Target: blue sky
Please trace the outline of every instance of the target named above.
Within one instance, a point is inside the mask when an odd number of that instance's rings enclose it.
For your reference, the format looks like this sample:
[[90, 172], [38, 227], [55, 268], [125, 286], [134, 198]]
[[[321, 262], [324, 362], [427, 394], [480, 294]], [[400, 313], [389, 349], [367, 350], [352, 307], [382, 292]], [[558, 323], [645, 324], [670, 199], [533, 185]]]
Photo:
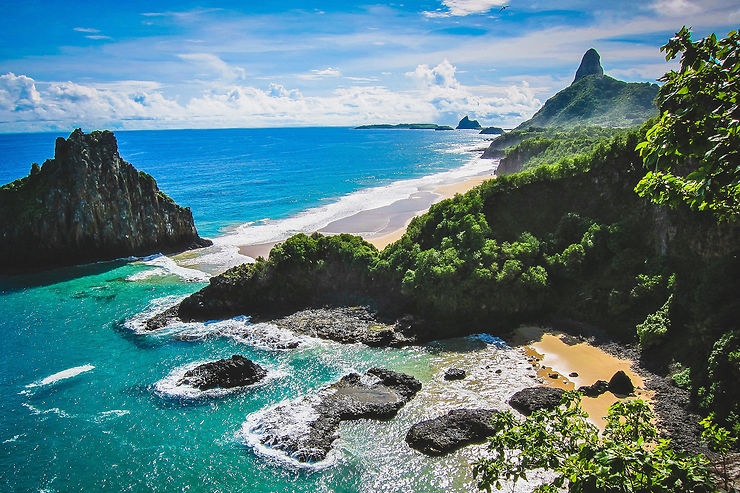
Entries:
[[364, 1], [313, 2], [245, 0], [230, 2], [75, 1], [27, 1], [6, 6], [0, 25], [0, 132], [69, 130], [75, 127], [123, 129], [251, 127], [315, 125], [349, 125], [386, 122], [434, 122], [450, 124], [467, 114], [489, 125], [512, 126], [531, 116], [547, 98], [570, 83], [583, 53], [592, 46], [599, 51], [606, 74], [628, 81], [653, 81], [676, 64], [667, 64], [658, 49], [682, 24], [692, 26], [697, 37], [713, 32], [723, 35], [740, 24], [740, 3], [736, 0], [658, 0], [595, 2], [575, 0], [431, 0], [382, 4]]

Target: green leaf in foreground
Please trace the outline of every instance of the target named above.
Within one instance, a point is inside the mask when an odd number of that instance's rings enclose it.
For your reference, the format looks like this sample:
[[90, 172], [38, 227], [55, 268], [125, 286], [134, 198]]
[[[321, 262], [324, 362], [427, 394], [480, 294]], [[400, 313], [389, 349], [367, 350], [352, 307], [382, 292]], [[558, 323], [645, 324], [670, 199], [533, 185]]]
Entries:
[[652, 421], [654, 416], [648, 405], [642, 401], [620, 401], [609, 409], [606, 430], [600, 437], [597, 428], [586, 420], [587, 415], [580, 406], [580, 395], [576, 392], [566, 392], [560, 407], [552, 410], [538, 410], [521, 422], [509, 411], [494, 415], [493, 425], [496, 432], [490, 440], [486, 454], [474, 463], [473, 470], [479, 488], [490, 492], [493, 487], [501, 490], [504, 481], [516, 482], [526, 478], [529, 471], [537, 469], [552, 471], [556, 476], [550, 483], [539, 486], [536, 492], [555, 492], [566, 486], [569, 492], [706, 492], [715, 491], [707, 461], [701, 456], [686, 455], [673, 451], [668, 440], [656, 440], [657, 433]]

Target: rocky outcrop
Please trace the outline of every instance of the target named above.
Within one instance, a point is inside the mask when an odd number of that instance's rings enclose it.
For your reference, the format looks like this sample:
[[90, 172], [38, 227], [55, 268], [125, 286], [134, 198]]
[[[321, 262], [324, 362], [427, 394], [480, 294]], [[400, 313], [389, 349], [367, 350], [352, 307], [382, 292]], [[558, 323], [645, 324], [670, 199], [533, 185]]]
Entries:
[[444, 375], [444, 380], [460, 380], [465, 378], [466, 374], [465, 370], [457, 368], [449, 368]]
[[597, 380], [594, 384], [587, 386], [582, 386], [578, 388], [578, 391], [589, 397], [597, 397], [602, 394], [609, 390], [609, 383], [603, 380]]
[[623, 371], [619, 369], [612, 377], [609, 382], [608, 387], [611, 392], [615, 394], [626, 395], [632, 394], [634, 391], [634, 385], [628, 375]]
[[457, 129], [480, 129], [482, 128], [480, 124], [477, 120], [470, 120], [467, 115], [460, 120], [460, 121], [456, 128]]
[[487, 437], [492, 436], [494, 432], [491, 422], [494, 415], [497, 411], [481, 409], [457, 409], [449, 411], [446, 415], [420, 422], [412, 426], [407, 434], [405, 439], [409, 446], [427, 455], [437, 456], [449, 453], [471, 444], [483, 443]]
[[67, 139], [57, 138], [54, 159], [47, 160], [40, 168], [34, 164], [30, 175], [0, 188], [0, 272], [26, 271], [131, 256], [141, 256], [159, 252], [167, 253], [211, 245], [210, 241], [198, 237], [190, 209], [179, 206], [159, 189], [152, 176], [139, 171], [119, 156], [115, 136], [109, 131], [96, 131], [86, 135], [78, 128]]
[[504, 134], [504, 129], [500, 127], [486, 127], [488, 128], [483, 128], [480, 133], [483, 134], [501, 135]]
[[575, 76], [574, 83], [584, 77], [591, 75], [603, 75], [604, 71], [600, 63], [600, 56], [595, 49], [591, 48], [584, 55]]
[[[257, 427], [262, 433], [261, 442], [275, 449], [283, 451], [301, 462], [315, 462], [324, 459], [331, 449], [332, 444], [338, 437], [337, 432], [340, 422], [344, 420], [367, 419], [391, 419], [421, 388], [421, 383], [412, 376], [381, 368], [370, 368], [363, 377], [355, 373], [347, 375], [321, 392], [306, 414], [312, 415], [312, 419], [303, 429], [293, 426], [288, 430], [282, 428], [280, 418], [270, 421], [271, 425], [261, 424]], [[275, 412], [277, 416], [290, 415], [290, 409], [277, 408]]]
[[267, 375], [267, 371], [259, 365], [240, 355], [234, 355], [229, 359], [222, 359], [202, 364], [186, 372], [183, 377], [178, 381], [177, 385], [188, 385], [203, 390], [207, 390], [215, 388], [231, 388], [251, 385], [260, 381]]
[[521, 413], [528, 416], [535, 411], [542, 409], [552, 409], [558, 406], [564, 393], [563, 389], [548, 387], [533, 387], [526, 388], [516, 393], [510, 398], [509, 403], [512, 407]]

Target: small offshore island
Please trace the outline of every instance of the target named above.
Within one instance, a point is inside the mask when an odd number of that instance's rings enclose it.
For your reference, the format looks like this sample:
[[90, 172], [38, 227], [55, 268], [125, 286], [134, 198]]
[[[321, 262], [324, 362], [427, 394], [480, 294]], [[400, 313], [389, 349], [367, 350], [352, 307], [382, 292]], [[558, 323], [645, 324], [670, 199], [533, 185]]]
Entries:
[[[334, 467], [340, 455], [364, 462], [361, 446], [347, 446], [345, 436], [361, 436], [359, 422], [404, 436], [397, 456], [420, 458], [435, 466], [454, 454], [481, 489], [513, 485], [537, 468], [533, 483], [589, 491], [619, 491], [628, 480], [644, 485], [628, 491], [728, 491], [738, 472], [733, 439], [740, 429], [740, 244], [737, 106], [729, 96], [710, 109], [694, 102], [676, 72], [665, 76], [665, 85], [623, 82], [605, 75], [596, 49], [586, 51], [572, 84], [551, 97], [533, 117], [509, 132], [463, 117], [456, 129], [499, 135], [477, 153], [497, 164], [495, 178], [476, 176], [476, 187], [438, 202], [416, 217], [385, 247], [341, 231], [302, 232], [270, 246], [269, 254], [224, 270], [197, 285], [168, 294], [165, 280], [147, 288], [166, 295], [133, 317], [109, 321], [113, 331], [142, 355], [172, 343], [174, 358], [151, 370], [171, 369], [154, 385], [129, 384], [121, 394], [152, 400], [151, 414], [203, 412], [203, 422], [187, 424], [189, 433], [202, 433], [220, 419], [219, 407], [270, 395], [271, 404], [251, 413], [231, 432], [259, 458], [282, 459], [289, 482], [303, 469]], [[54, 158], [32, 167], [30, 175], [0, 188], [2, 274], [129, 257], [206, 248], [214, 243], [198, 236], [191, 213], [159, 190], [154, 178], [121, 159], [113, 132], [76, 130], [67, 139], [57, 138]], [[297, 397], [277, 388], [286, 370], [307, 367], [310, 353], [327, 369], [328, 381]], [[671, 114], [690, 106], [695, 118], [722, 119], [703, 127], [689, 147], [671, 140]], [[333, 365], [333, 353], [369, 350], [375, 351], [363, 370]], [[38, 388], [94, 370], [86, 364], [25, 386], [31, 409]], [[722, 48], [734, 53], [733, 75], [717, 75], [717, 84], [737, 98], [737, 33]], [[433, 370], [416, 368], [407, 348], [419, 348], [442, 361]], [[356, 129], [454, 130], [437, 124], [379, 124]], [[259, 348], [250, 357], [224, 351], [223, 336]], [[713, 60], [684, 29], [677, 36], [710, 66]], [[279, 359], [272, 365], [256, 361], [265, 354], [298, 354], [294, 367]], [[495, 409], [474, 399], [494, 391], [504, 404]], [[195, 347], [217, 348], [207, 361], [189, 356]], [[207, 250], [178, 255], [194, 265]], [[108, 287], [138, 281], [134, 275], [110, 281]], [[682, 59], [682, 75], [702, 69]], [[312, 353], [305, 349], [318, 341], [333, 341]], [[228, 441], [208, 434], [204, 441]]]

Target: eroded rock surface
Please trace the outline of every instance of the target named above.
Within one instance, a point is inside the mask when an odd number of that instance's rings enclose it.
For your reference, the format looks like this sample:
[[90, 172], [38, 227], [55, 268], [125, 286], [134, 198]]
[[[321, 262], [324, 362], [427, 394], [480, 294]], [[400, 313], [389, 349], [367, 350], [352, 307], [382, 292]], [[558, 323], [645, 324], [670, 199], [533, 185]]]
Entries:
[[487, 437], [493, 435], [494, 431], [491, 425], [491, 420], [497, 411], [481, 409], [456, 409], [450, 411], [445, 415], [432, 419], [420, 422], [412, 426], [405, 439], [409, 446], [427, 455], [443, 455], [454, 451], [471, 444], [483, 443]]
[[267, 375], [267, 371], [259, 365], [240, 355], [233, 355], [231, 358], [208, 362], [200, 365], [186, 372], [183, 378], [179, 380], [178, 385], [188, 385], [203, 390], [207, 390], [215, 388], [230, 388], [251, 385], [260, 381]]
[[509, 403], [516, 410], [525, 415], [529, 415], [535, 411], [541, 409], [552, 409], [556, 407], [560, 404], [564, 390], [550, 387], [533, 387], [526, 388], [516, 393], [510, 398]]

